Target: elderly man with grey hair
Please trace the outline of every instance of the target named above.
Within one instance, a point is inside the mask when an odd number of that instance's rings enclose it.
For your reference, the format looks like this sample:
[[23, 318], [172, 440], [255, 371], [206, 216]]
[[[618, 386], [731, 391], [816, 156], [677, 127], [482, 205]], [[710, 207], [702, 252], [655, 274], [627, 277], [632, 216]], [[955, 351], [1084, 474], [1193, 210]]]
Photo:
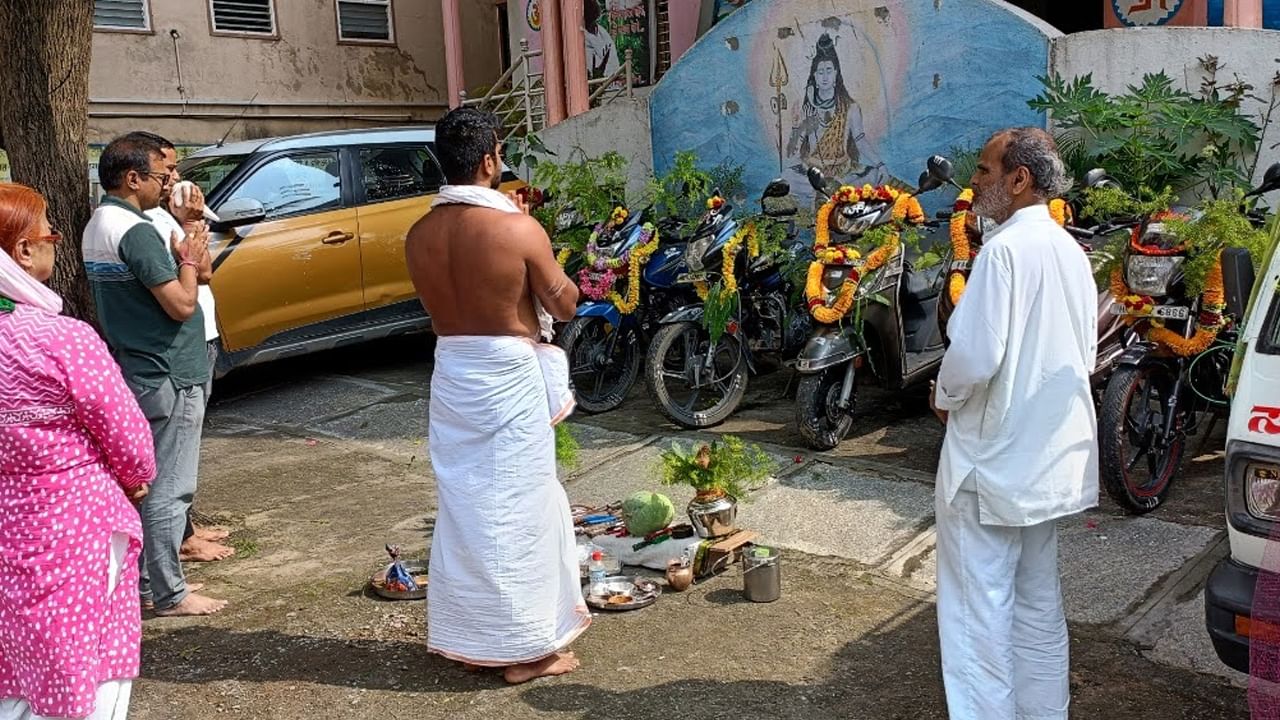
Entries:
[[1089, 382], [1096, 354], [1097, 290], [1087, 258], [1071, 237], [1052, 219], [1045, 203], [1069, 187], [1052, 137], [1038, 128], [1017, 128], [996, 133], [984, 147], [972, 182], [975, 212], [1000, 224], [985, 240], [964, 293], [948, 323], [949, 346], [932, 393], [932, 407], [947, 427], [936, 484], [937, 606], [944, 683], [951, 720], [1067, 719], [1069, 700], [1068, 635], [1059, 582], [1056, 520], [1098, 504], [1096, 420]]

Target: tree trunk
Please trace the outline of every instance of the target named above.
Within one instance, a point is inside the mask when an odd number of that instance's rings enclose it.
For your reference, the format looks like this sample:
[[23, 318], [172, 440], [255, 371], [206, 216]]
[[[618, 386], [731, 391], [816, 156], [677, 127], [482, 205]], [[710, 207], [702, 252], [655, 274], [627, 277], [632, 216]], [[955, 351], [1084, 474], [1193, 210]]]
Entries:
[[93, 27], [93, 0], [0, 0], [0, 53], [0, 141], [9, 158], [14, 181], [32, 186], [47, 198], [51, 223], [66, 237], [59, 247], [50, 286], [64, 298], [66, 314], [93, 322], [94, 309], [82, 261], [81, 236], [90, 214], [86, 135], [89, 73]]

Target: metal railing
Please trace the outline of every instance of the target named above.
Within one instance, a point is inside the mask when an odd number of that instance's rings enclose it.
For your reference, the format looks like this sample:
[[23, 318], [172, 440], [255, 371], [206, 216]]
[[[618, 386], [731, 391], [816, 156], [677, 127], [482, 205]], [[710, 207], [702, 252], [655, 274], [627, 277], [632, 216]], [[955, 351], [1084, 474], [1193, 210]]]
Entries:
[[[504, 142], [523, 131], [526, 135], [544, 130], [547, 122], [544, 73], [533, 71], [532, 60], [543, 56], [541, 51], [530, 51], [528, 39], [521, 39], [519, 43], [521, 51], [520, 57], [493, 85], [482, 97], [468, 98], [464, 91], [460, 99], [461, 105], [489, 110], [498, 115], [505, 129]], [[598, 107], [619, 98], [633, 96], [633, 53], [628, 48], [621, 66], [610, 76], [588, 81], [588, 107]]]

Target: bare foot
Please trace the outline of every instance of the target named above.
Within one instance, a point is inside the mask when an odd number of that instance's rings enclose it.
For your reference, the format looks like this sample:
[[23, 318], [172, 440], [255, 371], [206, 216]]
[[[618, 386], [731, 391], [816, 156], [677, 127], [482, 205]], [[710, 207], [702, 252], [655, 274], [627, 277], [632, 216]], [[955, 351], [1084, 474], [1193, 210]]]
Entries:
[[212, 615], [226, 608], [227, 602], [210, 598], [193, 593], [189, 593], [184, 599], [175, 606], [162, 610], [154, 611], [157, 617], [203, 616]]
[[180, 550], [180, 560], [190, 562], [210, 562], [224, 560], [236, 554], [234, 548], [200, 538], [197, 534], [184, 541]]
[[226, 539], [230, 536], [230, 532], [225, 528], [218, 526], [204, 526], [194, 525], [194, 536], [200, 539], [214, 542], [218, 542]]
[[504, 672], [504, 679], [511, 684], [519, 684], [538, 678], [566, 674], [578, 669], [580, 662], [572, 652], [560, 652], [535, 662], [507, 667]]
[[[190, 593], [198, 592], [205, 587], [205, 583], [187, 583], [187, 591]], [[147, 600], [143, 599], [141, 605], [143, 610], [154, 610], [154, 602], [151, 600]]]

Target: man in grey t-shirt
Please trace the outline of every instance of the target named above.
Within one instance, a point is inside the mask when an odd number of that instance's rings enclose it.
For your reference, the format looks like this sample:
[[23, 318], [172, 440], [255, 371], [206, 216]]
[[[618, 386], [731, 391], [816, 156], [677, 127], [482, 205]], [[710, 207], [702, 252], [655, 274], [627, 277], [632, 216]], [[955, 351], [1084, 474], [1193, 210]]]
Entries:
[[208, 232], [201, 222], [183, 237], [162, 238], [143, 211], [155, 208], [171, 179], [160, 144], [144, 135], [127, 135], [110, 142], [99, 160], [99, 179], [107, 194], [84, 230], [83, 255], [104, 335], [152, 428], [158, 472], [142, 508], [144, 543], [140, 591], [144, 602], [153, 604], [157, 615], [208, 615], [220, 611], [227, 603], [193, 593], [187, 585], [179, 557], [188, 512], [195, 490], [207, 385], [211, 375], [204, 338], [203, 317], [197, 301], [197, 285], [202, 266], [207, 265]]

